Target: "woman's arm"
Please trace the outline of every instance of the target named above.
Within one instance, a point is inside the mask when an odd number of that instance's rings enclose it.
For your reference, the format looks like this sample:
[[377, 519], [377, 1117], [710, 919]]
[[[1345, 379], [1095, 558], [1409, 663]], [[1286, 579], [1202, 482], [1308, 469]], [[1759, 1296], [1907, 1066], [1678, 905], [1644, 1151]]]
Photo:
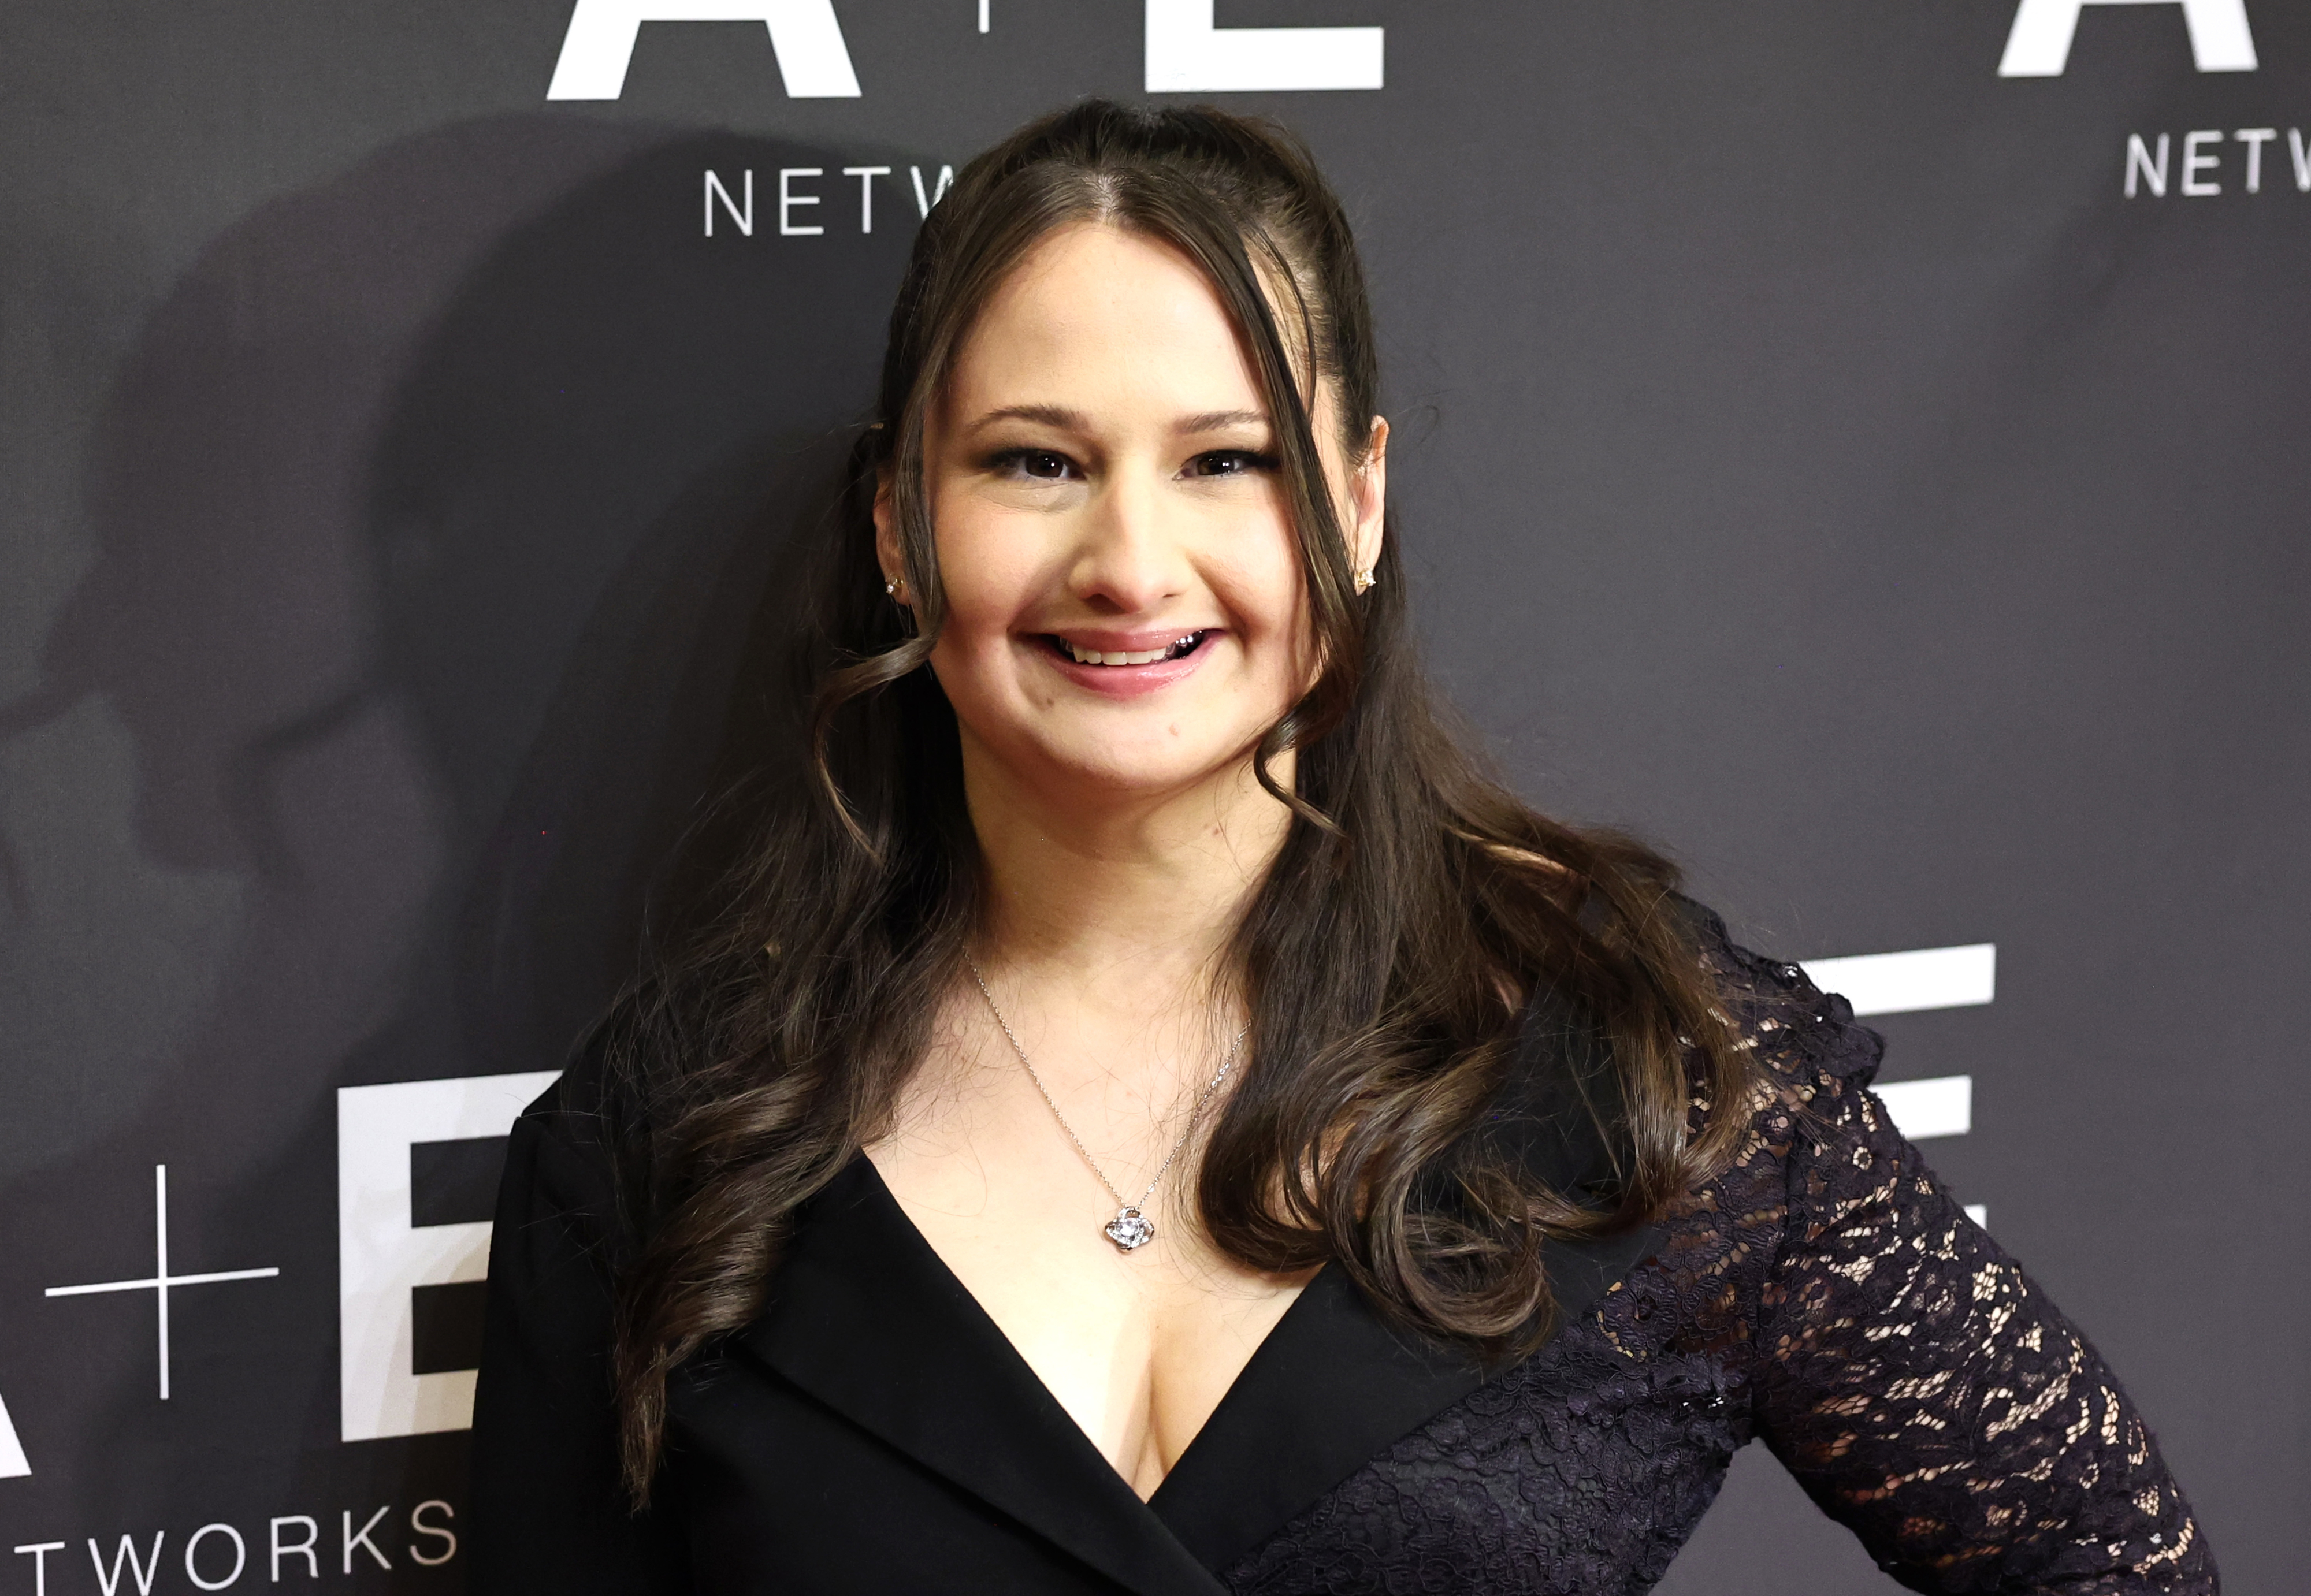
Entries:
[[486, 1337], [476, 1398], [473, 1460], [472, 1589], [501, 1596], [649, 1596], [687, 1590], [685, 1552], [675, 1514], [661, 1506], [644, 1515], [631, 1512], [619, 1480], [609, 1368], [611, 1336], [610, 1259], [615, 1235], [615, 1191], [596, 1117], [567, 1107], [571, 1085], [565, 1079], [523, 1115], [511, 1135], [493, 1235]]
[[[1788, 1227], [1761, 1302], [1753, 1395], [1758, 1433], [1825, 1511], [1853, 1529], [1883, 1568], [1918, 1591], [2086, 1593], [2216, 1592], [2217, 1574], [2204, 1539], [2141, 1418], [2094, 1349], [1940, 1184], [1861, 1080], [1829, 1069], [1815, 1074], [1810, 1102], [1790, 1121]], [[1836, 1026], [1844, 1009], [1837, 1003], [1816, 1022]]]

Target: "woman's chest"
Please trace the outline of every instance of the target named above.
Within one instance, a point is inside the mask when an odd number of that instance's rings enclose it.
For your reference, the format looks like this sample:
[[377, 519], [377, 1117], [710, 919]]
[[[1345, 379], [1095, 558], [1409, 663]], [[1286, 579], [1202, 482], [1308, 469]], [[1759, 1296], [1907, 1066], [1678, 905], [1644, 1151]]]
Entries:
[[1454, 1590], [1529, 1592], [1642, 1589], [1571, 1577], [1567, 1569], [1644, 1566], [1680, 1541], [1743, 1434], [1738, 1336], [1681, 1353], [1668, 1346], [1691, 1305], [1629, 1272], [1662, 1238], [1646, 1231], [1560, 1250], [1551, 1262], [1561, 1312], [1559, 1334], [1524, 1363], [1490, 1376], [1463, 1358], [1391, 1330], [1339, 1269], [1323, 1269], [1293, 1300], [1151, 1498], [1136, 1493], [1058, 1402], [862, 1157], [811, 1203], [759, 1317], [671, 1387], [674, 1463], [702, 1592], [848, 1591], [1140, 1592], [1145, 1596], [1211, 1596], [1226, 1590], [1393, 1590], [1418, 1569], [1455, 1569]]
[[1152, 1198], [1138, 1217], [1149, 1239], [1126, 1249], [1107, 1234], [1117, 1208], [1082, 1168], [1021, 1147], [999, 1161], [920, 1143], [879, 1147], [871, 1155], [884, 1182], [918, 1231], [1068, 1415], [1142, 1499], [1153, 1494], [1295, 1298], [1306, 1278], [1276, 1278], [1243, 1269], [1208, 1247], [1165, 1190]]
[[[885, 1369], [874, 1396], [814, 1377], [807, 1394], [733, 1367], [679, 1400], [682, 1470], [702, 1592], [722, 1595], [826, 1591], [1087, 1592], [1123, 1588], [1151, 1596], [1278, 1596], [1443, 1588], [1480, 1596], [1629, 1596], [1657, 1581], [1715, 1494], [1731, 1453], [1748, 1436], [1745, 1399], [1732, 1370], [1707, 1356], [1624, 1361], [1578, 1330], [1550, 1351], [1452, 1401], [1406, 1433], [1393, 1417], [1358, 1426], [1359, 1411], [1396, 1382], [1384, 1367], [1350, 1364], [1321, 1371], [1321, 1400], [1267, 1401], [1227, 1422], [1169, 1488], [1146, 1505], [1066, 1461], [1063, 1448], [948, 1382], [916, 1382], [913, 1370]], [[908, 1399], [872, 1407], [894, 1384]]]

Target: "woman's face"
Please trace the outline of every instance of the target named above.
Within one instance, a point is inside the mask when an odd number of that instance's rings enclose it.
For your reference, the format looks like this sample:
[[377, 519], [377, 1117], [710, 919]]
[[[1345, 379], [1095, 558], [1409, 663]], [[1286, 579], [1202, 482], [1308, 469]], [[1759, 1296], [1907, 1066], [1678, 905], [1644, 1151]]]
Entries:
[[[1161, 798], [1242, 767], [1261, 735], [1309, 689], [1316, 668], [1308, 610], [1270, 424], [1252, 368], [1208, 281], [1170, 246], [1107, 225], [1068, 226], [1042, 241], [985, 306], [926, 425], [924, 475], [949, 615], [930, 658], [959, 720], [970, 763], [991, 760], [1013, 781], [1056, 798]], [[1379, 552], [1386, 426], [1376, 420], [1366, 460], [1348, 467], [1333, 397], [1320, 387], [1315, 427], [1354, 568], [1368, 567]], [[882, 565], [894, 577], [902, 571], [886, 500], [876, 506]]]

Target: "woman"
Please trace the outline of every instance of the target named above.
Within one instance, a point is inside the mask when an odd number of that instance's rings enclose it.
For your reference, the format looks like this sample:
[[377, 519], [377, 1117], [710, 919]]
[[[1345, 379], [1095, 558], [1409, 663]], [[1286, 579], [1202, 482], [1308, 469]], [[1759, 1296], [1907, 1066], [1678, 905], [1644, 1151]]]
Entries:
[[760, 799], [761, 825], [709, 917], [665, 954], [514, 1134], [493, 1245], [490, 1331], [476, 1409], [475, 1588], [485, 1592], [1641, 1592], [1661, 1574], [1746, 1440], [1760, 1436], [1888, 1569], [1923, 1591], [2213, 1591], [2206, 1546], [2145, 1430], [2094, 1353], [1940, 1187], [1866, 1092], [1879, 1042], [1798, 972], [1736, 950], [1645, 848], [1537, 815], [1483, 772], [1433, 706], [1410, 658], [1366, 299], [1345, 219], [1302, 148], [1272, 127], [1218, 114], [1086, 104], [1028, 127], [967, 167], [918, 239], [822, 598], [805, 784]]

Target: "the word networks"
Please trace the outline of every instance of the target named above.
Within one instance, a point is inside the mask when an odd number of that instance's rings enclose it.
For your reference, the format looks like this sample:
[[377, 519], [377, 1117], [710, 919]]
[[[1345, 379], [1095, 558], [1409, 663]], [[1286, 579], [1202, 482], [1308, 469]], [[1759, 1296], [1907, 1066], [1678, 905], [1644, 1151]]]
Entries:
[[[246, 1574], [252, 1583], [280, 1583], [284, 1573], [319, 1581], [331, 1561], [324, 1546], [321, 1521], [308, 1514], [270, 1517], [265, 1536], [254, 1548], [238, 1527], [222, 1522], [203, 1525], [183, 1539], [180, 1556], [185, 1576], [198, 1591], [215, 1592], [234, 1587]], [[406, 1517], [412, 1539], [395, 1546], [390, 1504], [379, 1507], [357, 1525], [353, 1510], [341, 1512], [334, 1572], [341, 1577], [371, 1567], [391, 1571], [396, 1550], [417, 1565], [433, 1567], [450, 1562], [458, 1551], [454, 1507], [441, 1499], [419, 1503]], [[94, 1537], [84, 1541], [96, 1587], [104, 1596], [149, 1596], [171, 1551], [170, 1531], [159, 1529], [145, 1544], [126, 1533], [109, 1550]], [[32, 1557], [34, 1596], [47, 1596], [52, 1576], [60, 1589], [85, 1588], [65, 1571], [75, 1567], [68, 1542], [58, 1540], [15, 1546], [14, 1555]]]
[[[2171, 134], [2159, 133], [2153, 143], [2139, 134], [2128, 135], [2123, 191], [2130, 200], [2144, 193], [2158, 199], [2167, 196], [2172, 178], [2183, 197], [2211, 197], [2224, 194], [2224, 149], [2230, 144], [2244, 147], [2239, 155], [2239, 187], [2246, 195], [2261, 194], [2265, 185], [2267, 148], [2281, 140], [2280, 129], [2267, 126], [2230, 131], [2210, 129], [2188, 131], [2180, 137], [2180, 161], [2173, 161], [2176, 141]], [[2284, 148], [2292, 173], [2271, 161], [2275, 181], [2291, 175], [2297, 192], [2311, 193], [2311, 148], [2300, 129], [2289, 127], [2284, 134]]]
[[[777, 233], [789, 237], [825, 235], [828, 226], [820, 219], [835, 213], [818, 209], [830, 196], [814, 187], [828, 176], [823, 167], [778, 168], [777, 178]], [[719, 210], [741, 236], [753, 237], [755, 226], [755, 173], [752, 168], [742, 170], [737, 198], [718, 172], [709, 168], [702, 176], [703, 236], [715, 237]], [[876, 219], [876, 179], [890, 178], [894, 170], [889, 165], [857, 165], [840, 168], [840, 178], [857, 179], [859, 233], [872, 233]], [[919, 222], [946, 194], [955, 179], [953, 167], [943, 164], [929, 181], [921, 166], [908, 166]]]

